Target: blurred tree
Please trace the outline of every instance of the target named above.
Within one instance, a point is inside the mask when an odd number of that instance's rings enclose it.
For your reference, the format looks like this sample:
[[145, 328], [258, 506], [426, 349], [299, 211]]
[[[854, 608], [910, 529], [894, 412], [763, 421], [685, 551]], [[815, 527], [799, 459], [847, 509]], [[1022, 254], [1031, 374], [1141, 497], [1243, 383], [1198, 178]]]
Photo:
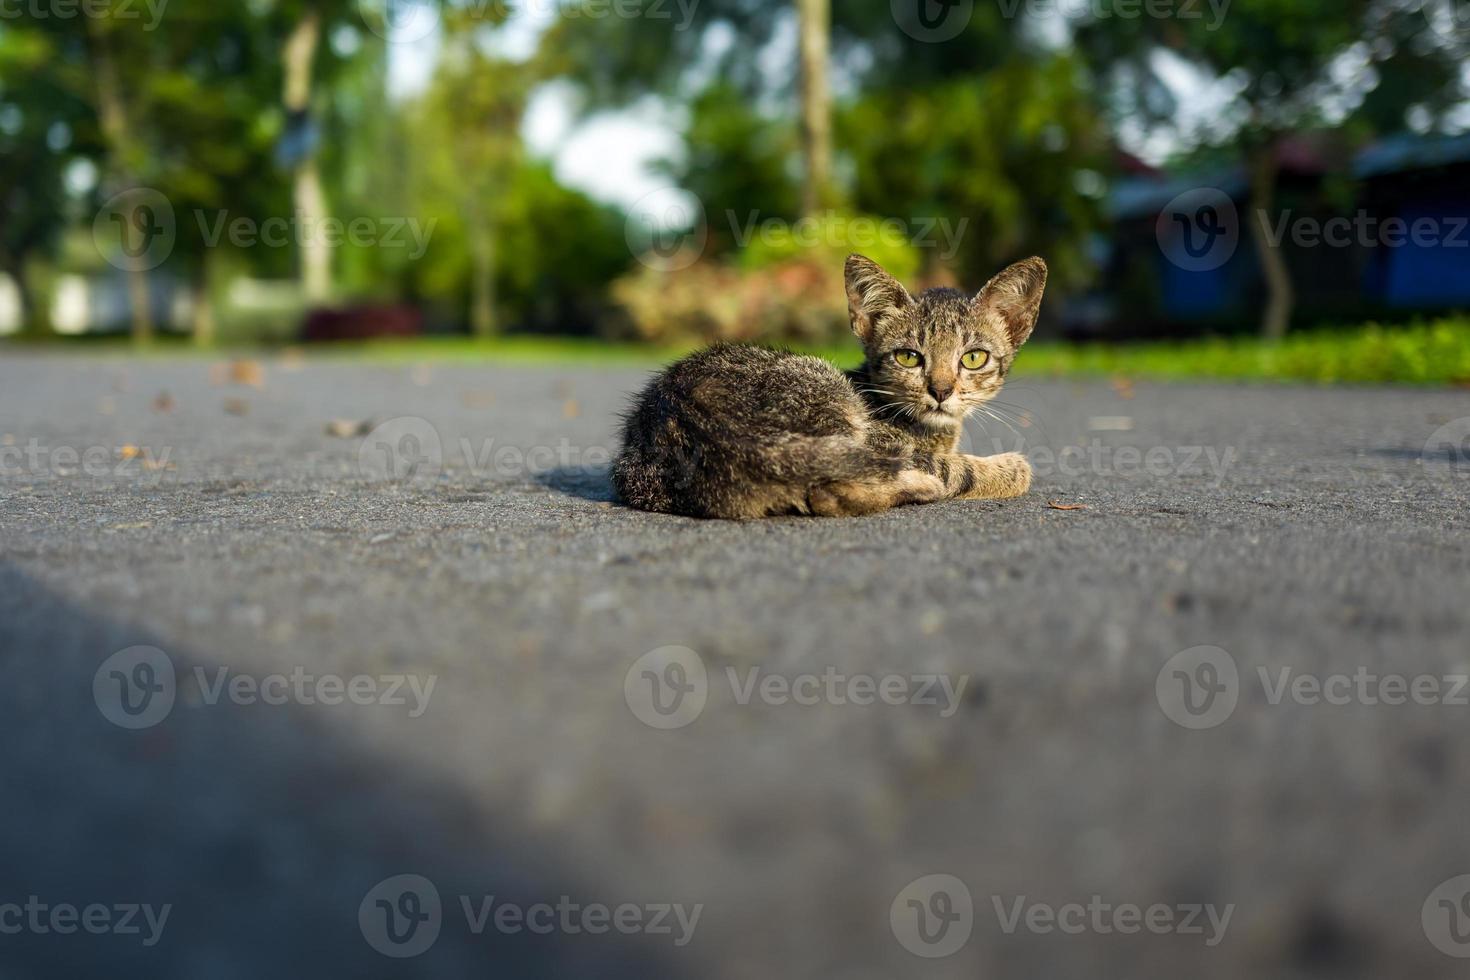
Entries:
[[799, 27], [800, 64], [800, 104], [804, 178], [802, 205], [803, 213], [809, 216], [832, 204], [831, 177], [832, 149], [832, 103], [830, 89], [831, 0], [797, 0]]
[[[805, 52], [809, 24], [822, 18], [786, 0], [708, 0], [697, 5], [687, 23], [654, 17], [651, 4], [642, 18], [562, 19], [545, 36], [541, 55], [551, 70], [578, 82], [588, 109], [621, 105], [649, 93], [689, 104], [686, 159], [669, 164], [667, 170], [712, 211], [734, 208], [740, 216], [786, 217], [787, 209], [808, 210], [813, 200], [849, 200], [859, 212], [902, 218], [917, 232], [934, 222], [968, 220], [958, 249], [923, 249], [931, 278], [950, 264], [963, 280], [979, 280], [1002, 263], [1040, 250], [1055, 262], [1058, 286], [1077, 284], [1091, 272], [1083, 247], [1098, 223], [1111, 142], [1076, 61], [1031, 42], [1025, 16], [1007, 16], [1001, 5], [979, 4], [953, 30], [937, 36], [915, 24], [899, 23], [891, 3], [837, 4], [831, 8], [831, 70], [841, 81], [835, 127], [831, 191], [813, 191], [814, 166], [788, 167], [795, 145], [808, 157], [822, 140], [804, 91], [807, 74], [772, 71], [792, 35]], [[789, 203], [787, 168], [806, 176], [798, 204]], [[796, 145], [786, 135], [793, 130], [803, 135]]]
[[[150, 147], [138, 127], [138, 116], [146, 111], [138, 103], [145, 101], [154, 77], [152, 59], [136, 23], [119, 17], [121, 0], [109, 0], [106, 16], [96, 13], [82, 18], [87, 38], [86, 48], [93, 104], [107, 146], [106, 171], [112, 176], [113, 188], [123, 194], [137, 189], [150, 163]], [[139, 261], [130, 262], [126, 271], [134, 343], [149, 344], [155, 334], [148, 272]], [[156, 218], [142, 197], [134, 196], [124, 200], [128, 210], [121, 215], [124, 252], [131, 257], [145, 253]], [[122, 66], [141, 71], [143, 78], [125, 88], [121, 71]]]
[[22, 330], [38, 331], [48, 318], [32, 284], [31, 263], [54, 252], [64, 225], [66, 195], [64, 177], [72, 163], [99, 152], [90, 105], [75, 93], [58, 70], [57, 38], [32, 29], [9, 26], [0, 33], [0, 216], [0, 270], [13, 280], [19, 300]]
[[691, 99], [687, 122], [682, 134], [685, 150], [678, 160], [662, 161], [656, 168], [701, 201], [710, 225], [710, 251], [717, 254], [735, 246], [738, 230], [766, 219], [795, 220], [801, 212], [801, 189], [793, 176], [792, 162], [797, 153], [797, 135], [789, 121], [766, 117], [735, 86], [718, 81]]
[[1155, 125], [1176, 126], [1178, 105], [1160, 73], [1167, 68], [1164, 51], [1185, 60], [1209, 78], [1230, 79], [1236, 93], [1233, 104], [1208, 122], [1218, 130], [1210, 139], [1234, 147], [1245, 164], [1250, 186], [1249, 223], [1269, 295], [1260, 329], [1267, 338], [1280, 338], [1288, 330], [1295, 304], [1292, 277], [1279, 249], [1270, 244], [1282, 136], [1321, 123], [1341, 126], [1362, 118], [1382, 127], [1400, 128], [1411, 105], [1452, 100], [1465, 50], [1451, 36], [1434, 30], [1425, 10], [1439, 4], [1390, 0], [1234, 0], [1222, 18], [1099, 17], [1088, 13], [1075, 25], [1077, 42], [1101, 77], [1108, 81], [1116, 113], [1136, 123], [1150, 118]]
[[463, 212], [471, 259], [471, 328], [477, 336], [488, 336], [496, 332], [496, 290], [497, 239], [504, 211], [510, 199], [510, 182], [521, 157], [520, 126], [526, 99], [525, 71], [523, 66], [485, 56], [468, 33], [450, 37], [424, 106], [423, 121], [427, 133], [441, 140], [446, 152], [434, 160], [442, 169], [435, 175], [443, 188], [450, 188]]
[[[147, 197], [129, 192], [147, 190], [159, 192], [174, 210], [174, 264], [188, 268], [194, 281], [195, 329], [201, 342], [211, 342], [213, 323], [208, 281], [219, 225], [211, 232], [205, 219], [211, 209], [234, 217], [257, 217], [272, 188], [268, 152], [277, 130], [278, 115], [269, 112], [275, 67], [249, 0], [217, 0], [206, 13], [170, 19], [157, 30], [145, 29], [134, 5], [117, 0], [111, 8], [77, 19], [41, 18], [27, 31], [5, 30], [8, 45], [25, 36], [44, 54], [42, 69], [31, 77], [32, 89], [46, 92], [46, 104], [37, 107], [38, 116], [51, 120], [45, 140], [28, 143], [33, 148], [50, 144], [62, 130], [73, 158], [92, 157], [102, 175], [101, 196], [120, 197], [124, 254], [131, 259], [146, 254], [161, 220]], [[149, 261], [124, 261], [133, 339], [147, 344], [155, 331]], [[64, 199], [51, 198], [46, 205], [53, 234], [64, 225]], [[65, 167], [47, 168], [57, 182]]]

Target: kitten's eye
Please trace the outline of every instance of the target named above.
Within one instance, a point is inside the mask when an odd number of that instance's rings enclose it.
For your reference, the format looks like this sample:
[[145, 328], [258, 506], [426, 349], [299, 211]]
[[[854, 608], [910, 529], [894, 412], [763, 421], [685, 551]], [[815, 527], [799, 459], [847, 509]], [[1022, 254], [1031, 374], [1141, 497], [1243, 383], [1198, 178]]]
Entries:
[[917, 351], [906, 349], [902, 349], [894, 352], [893, 356], [896, 363], [905, 368], [917, 368], [922, 362], [922, 357]]
[[978, 370], [984, 367], [989, 363], [991, 355], [987, 351], [981, 350], [975, 350], [966, 353], [962, 356], [961, 361], [963, 367], [969, 370]]

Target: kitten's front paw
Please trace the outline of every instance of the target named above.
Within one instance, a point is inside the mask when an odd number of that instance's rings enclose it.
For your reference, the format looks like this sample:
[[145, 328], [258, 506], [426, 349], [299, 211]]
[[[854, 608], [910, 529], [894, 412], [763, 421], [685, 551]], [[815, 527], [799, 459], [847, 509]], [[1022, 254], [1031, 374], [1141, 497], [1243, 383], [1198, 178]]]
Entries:
[[1030, 488], [1032, 482], [1033, 470], [1029, 461], [1022, 453], [1010, 452], [986, 458], [991, 470], [993, 496], [999, 498], [1017, 497], [1025, 494]]

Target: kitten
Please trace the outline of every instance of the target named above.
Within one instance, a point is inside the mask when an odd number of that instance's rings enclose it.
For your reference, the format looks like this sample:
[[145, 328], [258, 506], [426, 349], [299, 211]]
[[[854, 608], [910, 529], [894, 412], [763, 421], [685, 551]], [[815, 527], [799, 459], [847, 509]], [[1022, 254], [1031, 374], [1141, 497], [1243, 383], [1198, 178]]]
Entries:
[[964, 416], [999, 393], [1016, 354], [1035, 326], [1047, 276], [1046, 263], [1034, 257], [1007, 268], [973, 297], [951, 289], [930, 289], [914, 297], [872, 260], [855, 255], [847, 259], [845, 275], [852, 328], [867, 354], [864, 366], [846, 374], [820, 358], [743, 345], [719, 345], [691, 355], [666, 369], [641, 392], [625, 420], [623, 449], [613, 467], [613, 482], [622, 501], [639, 509], [708, 518], [749, 519], [785, 514], [832, 516], [871, 514], [899, 505], [954, 499], [1015, 498], [1030, 489], [1031, 467], [1019, 452], [983, 458], [957, 453]]

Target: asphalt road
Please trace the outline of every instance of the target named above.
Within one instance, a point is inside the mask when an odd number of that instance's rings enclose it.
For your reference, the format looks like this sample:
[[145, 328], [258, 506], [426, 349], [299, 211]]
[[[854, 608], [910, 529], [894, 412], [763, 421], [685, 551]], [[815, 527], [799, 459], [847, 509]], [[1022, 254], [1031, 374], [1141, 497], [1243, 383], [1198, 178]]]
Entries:
[[1039, 464], [1035, 490], [1019, 502], [954, 502], [853, 520], [710, 523], [630, 512], [610, 502], [605, 471], [619, 409], [644, 372], [626, 368], [428, 367], [31, 358], [0, 352], [0, 978], [512, 977], [837, 978], [1463, 977], [1470, 948], [1470, 761], [1469, 466], [1445, 439], [1470, 412], [1467, 392], [1023, 381], [1007, 390], [1016, 428], [971, 426], [972, 451], [1024, 447]]

